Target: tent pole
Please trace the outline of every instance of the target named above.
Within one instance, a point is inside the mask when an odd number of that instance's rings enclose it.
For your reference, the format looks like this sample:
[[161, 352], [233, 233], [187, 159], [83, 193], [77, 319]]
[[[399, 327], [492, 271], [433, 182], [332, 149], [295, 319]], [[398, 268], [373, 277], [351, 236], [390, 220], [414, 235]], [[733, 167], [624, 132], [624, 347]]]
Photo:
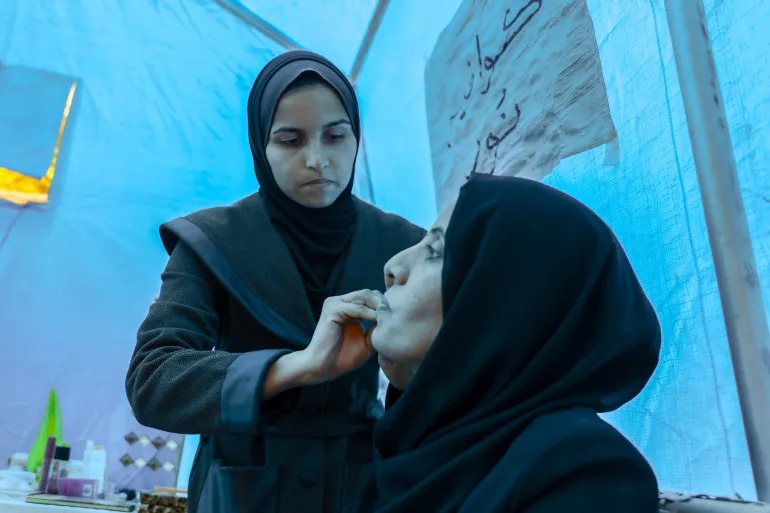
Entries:
[[365, 34], [360, 45], [349, 75], [350, 80], [355, 84], [362, 70], [363, 66], [375, 37], [379, 29], [391, 0], [378, 0]]
[[664, 0], [667, 18], [699, 183], [720, 296], [758, 499], [770, 503], [770, 336], [733, 151], [709, 36], [703, 0]]
[[256, 30], [287, 50], [302, 49], [300, 45], [290, 38], [284, 33], [244, 6], [237, 0], [212, 0], [222, 8], [252, 27]]

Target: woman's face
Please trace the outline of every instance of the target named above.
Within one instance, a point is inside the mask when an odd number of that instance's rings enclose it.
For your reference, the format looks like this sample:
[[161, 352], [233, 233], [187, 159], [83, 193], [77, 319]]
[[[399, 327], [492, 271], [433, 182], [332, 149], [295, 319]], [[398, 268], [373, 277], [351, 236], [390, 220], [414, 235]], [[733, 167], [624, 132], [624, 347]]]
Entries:
[[443, 322], [442, 279], [445, 234], [452, 208], [438, 219], [422, 242], [395, 255], [385, 266], [386, 290], [382, 304], [377, 312], [377, 326], [371, 336], [372, 345], [378, 351], [384, 370], [391, 361], [414, 373], [433, 343]]
[[319, 208], [329, 206], [339, 197], [350, 181], [357, 151], [357, 144], [348, 115], [336, 92], [328, 86], [321, 84], [313, 84], [290, 91], [281, 98], [276, 109], [266, 148], [266, 155], [277, 185], [292, 200], [306, 207]]

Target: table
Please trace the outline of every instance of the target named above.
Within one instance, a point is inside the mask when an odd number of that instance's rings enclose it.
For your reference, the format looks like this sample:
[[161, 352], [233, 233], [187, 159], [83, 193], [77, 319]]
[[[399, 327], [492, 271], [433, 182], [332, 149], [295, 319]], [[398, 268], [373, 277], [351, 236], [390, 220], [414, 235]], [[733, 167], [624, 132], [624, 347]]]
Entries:
[[28, 503], [24, 502], [24, 496], [13, 496], [0, 490], [0, 513], [93, 513], [107, 510], [61, 506], [53, 506]]

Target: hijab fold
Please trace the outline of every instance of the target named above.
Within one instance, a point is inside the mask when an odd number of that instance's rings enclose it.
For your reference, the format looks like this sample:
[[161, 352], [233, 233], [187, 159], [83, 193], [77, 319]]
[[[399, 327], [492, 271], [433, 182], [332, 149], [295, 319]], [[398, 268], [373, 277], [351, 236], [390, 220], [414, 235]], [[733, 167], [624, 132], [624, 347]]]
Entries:
[[[658, 320], [622, 248], [609, 228], [591, 211], [573, 198], [535, 181], [480, 175], [472, 177], [463, 187], [447, 230], [442, 285], [444, 320], [442, 328], [411, 384], [375, 428], [375, 444], [379, 457], [374, 469], [378, 512], [429, 511], [456, 511], [527, 426], [542, 414], [582, 407], [598, 412], [613, 411], [639, 394], [657, 366], [661, 337]], [[539, 433], [540, 442], [549, 444], [549, 433]], [[562, 454], [568, 467], [571, 454]]]
[[337, 93], [349, 117], [356, 140], [360, 141], [360, 126], [358, 102], [352, 85], [341, 71], [331, 62], [317, 54], [305, 51], [291, 51], [280, 55], [268, 63], [255, 80], [248, 99], [248, 132], [256, 176], [260, 187], [259, 191], [272, 224], [285, 242], [303, 279], [309, 301], [315, 317], [319, 318], [324, 300], [333, 294], [342, 272], [346, 251], [355, 228], [357, 217], [356, 201], [352, 194], [354, 174], [337, 200], [327, 208], [307, 208], [290, 199], [279, 187], [272, 173], [265, 151], [275, 111], [284, 92], [297, 78], [306, 73], [314, 73]]

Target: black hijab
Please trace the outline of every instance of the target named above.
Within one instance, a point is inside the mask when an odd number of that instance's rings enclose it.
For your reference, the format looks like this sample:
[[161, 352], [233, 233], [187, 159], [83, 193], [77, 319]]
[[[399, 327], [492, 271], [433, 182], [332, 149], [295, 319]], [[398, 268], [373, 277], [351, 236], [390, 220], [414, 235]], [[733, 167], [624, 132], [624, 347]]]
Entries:
[[307, 208], [293, 201], [281, 191], [270, 168], [265, 151], [275, 111], [284, 91], [303, 74], [313, 73], [337, 92], [350, 120], [356, 140], [360, 141], [360, 125], [358, 103], [352, 84], [336, 66], [322, 56], [306, 51], [290, 51], [276, 57], [265, 66], [254, 82], [248, 100], [248, 134], [261, 196], [270, 220], [288, 247], [302, 276], [313, 312], [318, 320], [324, 300], [332, 294], [340, 277], [346, 251], [354, 230], [357, 217], [357, 206], [352, 194], [354, 174], [338, 199], [330, 206], [323, 208]]
[[528, 424], [542, 414], [581, 406], [599, 412], [613, 411], [636, 396], [643, 388], [657, 366], [661, 337], [658, 319], [614, 234], [594, 213], [573, 198], [537, 182], [523, 179], [476, 175], [463, 187], [446, 234], [443, 286], [444, 321], [441, 330], [409, 387], [376, 426], [375, 442], [379, 457], [375, 469], [380, 512], [429, 511], [455, 511], [488, 473]]

